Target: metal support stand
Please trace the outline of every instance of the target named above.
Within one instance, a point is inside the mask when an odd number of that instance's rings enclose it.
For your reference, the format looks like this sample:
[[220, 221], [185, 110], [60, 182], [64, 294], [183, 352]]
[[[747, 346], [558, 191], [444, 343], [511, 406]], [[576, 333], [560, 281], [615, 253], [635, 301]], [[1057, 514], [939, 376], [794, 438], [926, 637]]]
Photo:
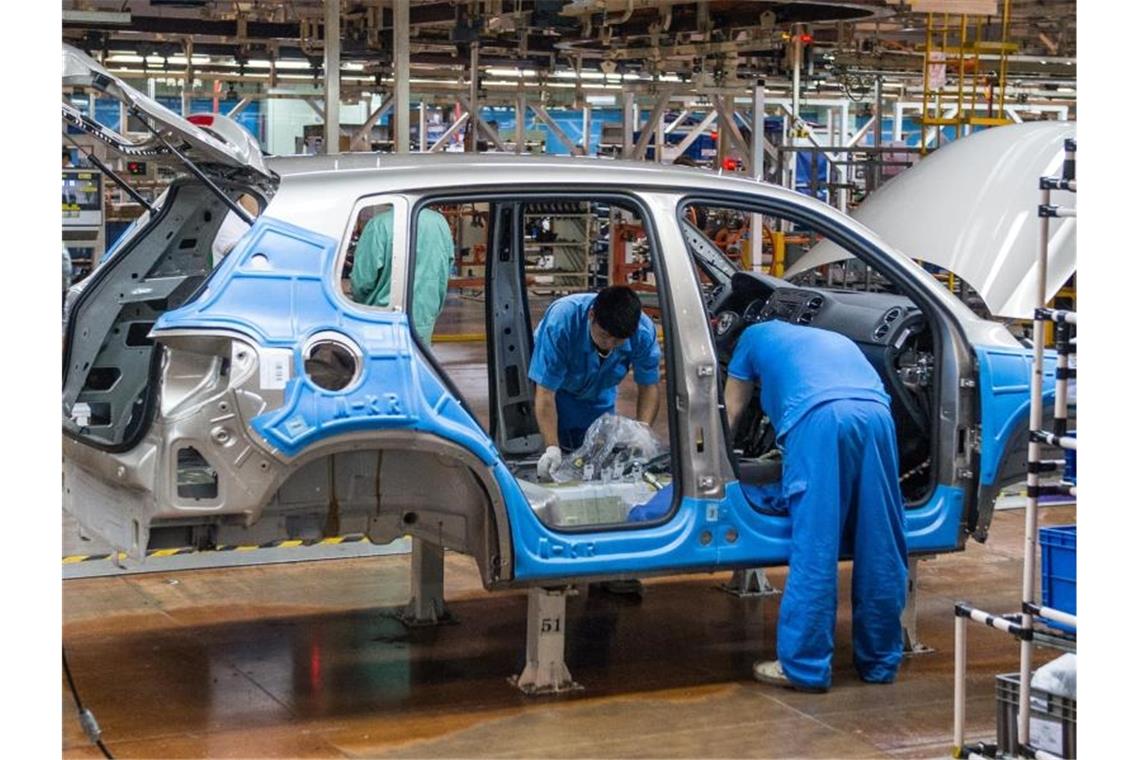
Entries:
[[520, 675], [511, 677], [509, 681], [527, 695], [555, 694], [584, 689], [581, 685], [573, 681], [565, 662], [566, 598], [570, 590], [566, 588], [533, 588], [528, 591], [526, 660], [525, 668]]
[[767, 577], [764, 568], [750, 568], [734, 571], [729, 582], [716, 587], [739, 598], [745, 598], [777, 596], [782, 592], [773, 586]]
[[427, 543], [417, 537], [412, 539], [411, 599], [399, 616], [400, 620], [409, 627], [422, 627], [457, 622], [446, 607], [443, 596], [444, 570], [444, 551], [442, 547]]
[[915, 655], [933, 653], [933, 649], [923, 644], [918, 640], [917, 621], [917, 581], [918, 559], [911, 556], [908, 560], [908, 572], [906, 602], [901, 618], [904, 634], [904, 654]]

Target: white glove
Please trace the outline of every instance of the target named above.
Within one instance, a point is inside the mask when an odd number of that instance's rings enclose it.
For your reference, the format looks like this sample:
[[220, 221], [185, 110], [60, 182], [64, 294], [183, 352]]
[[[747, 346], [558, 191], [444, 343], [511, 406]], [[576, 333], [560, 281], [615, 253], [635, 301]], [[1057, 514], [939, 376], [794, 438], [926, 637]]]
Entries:
[[545, 452], [539, 460], [537, 466], [537, 474], [539, 478], [552, 479], [553, 472], [559, 468], [562, 462], [562, 453], [560, 447], [556, 445], [546, 447]]

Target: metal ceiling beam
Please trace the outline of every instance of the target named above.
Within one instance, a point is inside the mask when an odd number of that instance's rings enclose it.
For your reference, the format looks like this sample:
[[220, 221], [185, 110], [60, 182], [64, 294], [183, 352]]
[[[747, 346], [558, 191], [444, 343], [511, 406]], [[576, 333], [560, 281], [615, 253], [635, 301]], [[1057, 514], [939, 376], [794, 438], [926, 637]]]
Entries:
[[689, 108], [684, 108], [676, 119], [670, 124], [666, 126], [664, 130], [666, 134], [668, 134], [675, 130], [689, 116], [691, 112]]
[[225, 115], [230, 118], [233, 118], [245, 109], [253, 100], [249, 97], [242, 97], [236, 105], [228, 111]]
[[361, 127], [351, 134], [350, 141], [350, 150], [358, 150], [362, 145], [364, 150], [370, 149], [370, 141], [367, 139], [373, 126], [392, 108], [394, 101], [393, 96], [388, 96], [382, 100], [381, 104], [369, 115]]
[[451, 137], [457, 133], [469, 119], [470, 113], [464, 113], [451, 124], [448, 128], [430, 148], [428, 152], [441, 152], [446, 146]]
[[580, 156], [584, 154], [582, 148], [569, 138], [556, 122], [552, 119], [543, 106], [535, 104], [530, 104], [530, 108], [541, 121], [546, 124], [559, 140], [569, 147], [571, 154], [575, 156]]
[[[632, 158], [636, 160], [641, 160], [645, 157], [650, 138], [654, 136], [661, 121], [670, 99], [670, 94], [666, 93], [658, 97], [650, 116], [642, 128], [641, 133], [634, 147]], [[662, 153], [662, 145], [656, 144], [655, 154], [659, 160]]]
[[[722, 96], [716, 95], [711, 99], [718, 115], [718, 135], [727, 134], [736, 152], [748, 159], [750, 153], [748, 144], [740, 131], [733, 114], [735, 109], [733, 104], [726, 105]], [[751, 167], [746, 165], [746, 170], [751, 172]]]
[[708, 112], [702, 121], [681, 140], [677, 147], [679, 155], [684, 153], [699, 136], [705, 132], [713, 122], [717, 120], [718, 113], [714, 110]]
[[491, 127], [479, 114], [471, 105], [469, 100], [461, 94], [458, 98], [460, 105], [470, 116], [473, 119], [476, 126], [476, 133], [482, 131], [495, 145], [497, 149], [503, 152], [510, 152], [509, 149], [501, 139], [496, 130]]

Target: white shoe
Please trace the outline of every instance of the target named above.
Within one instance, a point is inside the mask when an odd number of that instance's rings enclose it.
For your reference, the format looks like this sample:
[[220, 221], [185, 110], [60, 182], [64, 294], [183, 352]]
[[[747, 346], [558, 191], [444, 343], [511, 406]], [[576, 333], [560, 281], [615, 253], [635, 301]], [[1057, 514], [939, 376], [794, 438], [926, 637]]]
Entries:
[[825, 693], [829, 689], [822, 687], [815, 687], [798, 684], [794, 682], [787, 676], [778, 660], [768, 661], [758, 661], [753, 664], [753, 676], [758, 682], [809, 693]]

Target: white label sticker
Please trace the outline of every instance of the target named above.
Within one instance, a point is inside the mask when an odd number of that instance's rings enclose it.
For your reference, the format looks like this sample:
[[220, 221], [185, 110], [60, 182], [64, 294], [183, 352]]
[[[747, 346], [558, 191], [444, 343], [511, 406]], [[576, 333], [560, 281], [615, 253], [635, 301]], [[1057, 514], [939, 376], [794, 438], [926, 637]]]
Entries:
[[285, 349], [262, 349], [259, 354], [260, 385], [262, 389], [284, 389], [290, 377], [290, 366], [292, 359], [292, 351]]
[[1057, 721], [1038, 718], [1031, 715], [1029, 723], [1029, 742], [1035, 748], [1040, 749], [1060, 757], [1064, 757], [1063, 734], [1063, 725]]

